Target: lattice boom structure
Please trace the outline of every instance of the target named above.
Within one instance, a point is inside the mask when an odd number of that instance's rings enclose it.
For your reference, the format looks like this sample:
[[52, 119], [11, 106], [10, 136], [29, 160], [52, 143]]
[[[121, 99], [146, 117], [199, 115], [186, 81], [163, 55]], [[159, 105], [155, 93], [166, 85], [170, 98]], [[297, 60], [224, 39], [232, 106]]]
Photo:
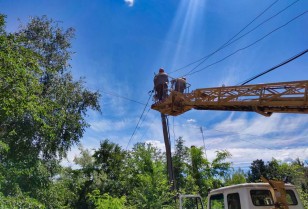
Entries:
[[260, 113], [265, 116], [269, 116], [273, 113], [308, 113], [308, 80], [302, 81], [285, 82], [265, 84], [248, 85], [240, 86], [233, 86], [210, 88], [197, 89], [189, 93], [182, 93], [174, 91], [171, 91], [169, 96], [165, 100], [154, 103], [151, 108], [156, 110], [164, 114], [174, 116], [179, 115], [191, 109], [204, 110], [214, 110], [237, 111], [247, 111]]

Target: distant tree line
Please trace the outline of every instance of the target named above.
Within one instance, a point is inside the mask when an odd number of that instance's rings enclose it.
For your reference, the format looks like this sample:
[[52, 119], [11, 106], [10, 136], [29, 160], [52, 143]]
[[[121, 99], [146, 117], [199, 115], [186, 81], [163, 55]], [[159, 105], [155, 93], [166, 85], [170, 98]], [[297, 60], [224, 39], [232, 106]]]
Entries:
[[170, 191], [171, 186], [167, 176], [165, 153], [150, 144], [140, 143], [135, 144], [132, 150], [124, 150], [119, 145], [108, 140], [102, 140], [99, 147], [93, 153], [79, 145], [81, 155], [73, 160], [79, 168], [64, 167], [59, 165], [71, 147], [79, 144], [85, 130], [89, 126], [85, 119], [88, 110], [102, 111], [99, 105], [100, 94], [86, 89], [83, 80], [74, 80], [71, 72], [69, 63], [72, 54], [71, 47], [71, 40], [74, 36], [74, 28], [63, 29], [57, 23], [45, 16], [32, 18], [26, 25], [22, 25], [16, 33], [8, 33], [5, 29], [5, 15], [0, 15], [0, 208], [78, 208], [82, 209], [103, 208], [174, 208], [177, 203], [173, 200], [177, 193], [190, 194], [200, 194], [205, 200], [209, 190], [223, 186], [247, 182], [258, 182], [262, 176], [272, 179], [287, 180], [296, 185], [300, 192], [303, 203], [308, 207], [308, 164], [297, 159], [290, 163], [286, 163], [273, 159], [266, 163], [260, 159], [253, 161], [248, 172], [241, 170], [234, 170], [228, 160], [232, 155], [226, 150], [217, 151], [214, 160], [210, 161], [206, 158], [201, 147], [186, 147], [182, 138], [177, 139], [173, 156], [173, 164], [177, 191]]

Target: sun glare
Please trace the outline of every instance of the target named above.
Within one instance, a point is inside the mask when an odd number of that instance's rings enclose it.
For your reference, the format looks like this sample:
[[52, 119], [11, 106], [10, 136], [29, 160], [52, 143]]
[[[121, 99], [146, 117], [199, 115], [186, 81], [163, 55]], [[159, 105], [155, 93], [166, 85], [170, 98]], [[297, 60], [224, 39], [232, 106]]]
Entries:
[[183, 59], [183, 58], [190, 48], [194, 48], [194, 40], [197, 35], [198, 37], [198, 28], [197, 26], [199, 21], [204, 20], [206, 0], [180, 0], [178, 9], [175, 17], [165, 39], [167, 43], [163, 49], [162, 53], [162, 57], [167, 64], [172, 68], [179, 66], [178, 62]]

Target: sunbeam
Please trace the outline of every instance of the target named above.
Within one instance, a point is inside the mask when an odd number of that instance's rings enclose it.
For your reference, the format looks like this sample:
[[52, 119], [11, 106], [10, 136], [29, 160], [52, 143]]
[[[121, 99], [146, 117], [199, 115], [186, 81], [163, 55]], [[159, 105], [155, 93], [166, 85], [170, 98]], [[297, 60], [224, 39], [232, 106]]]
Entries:
[[[198, 49], [198, 44], [200, 47], [200, 43], [196, 43], [194, 37], [199, 36], [200, 28], [200, 22], [205, 19], [206, 3], [208, 1], [202, 0], [181, 0], [178, 7], [178, 10], [166, 37], [166, 44], [165, 44], [161, 54], [162, 62], [166, 64], [171, 70], [180, 65], [179, 62], [183, 62], [189, 53], [192, 53], [191, 48], [195, 49], [194, 51]], [[175, 37], [174, 34], [179, 34]]]

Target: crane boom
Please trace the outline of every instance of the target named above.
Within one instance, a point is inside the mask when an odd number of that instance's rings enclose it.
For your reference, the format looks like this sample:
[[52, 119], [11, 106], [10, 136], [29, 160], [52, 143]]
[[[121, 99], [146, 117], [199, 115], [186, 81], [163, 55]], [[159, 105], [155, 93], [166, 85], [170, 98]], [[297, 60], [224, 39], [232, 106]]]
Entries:
[[245, 111], [256, 112], [265, 116], [269, 116], [273, 113], [301, 113], [308, 114], [308, 80], [303, 81], [286, 82], [263, 84], [221, 87], [197, 89], [189, 93], [183, 93], [172, 90], [171, 91], [168, 97], [153, 104], [152, 104], [151, 108], [160, 112], [162, 118], [162, 122], [167, 159], [169, 180], [171, 184], [171, 190], [175, 190], [176, 186], [172, 166], [172, 161], [169, 132], [167, 124], [167, 115], [177, 116], [192, 109], [203, 110], [241, 111]]
[[241, 111], [257, 112], [265, 116], [269, 116], [273, 113], [301, 113], [308, 114], [308, 80], [303, 81], [281, 82], [277, 83], [261, 84], [237, 86], [226, 86], [211, 88], [196, 89], [190, 93], [182, 93], [175, 91], [171, 91], [168, 97], [161, 101], [154, 103], [151, 108], [160, 112], [163, 114], [176, 116], [192, 109], [203, 110]]

